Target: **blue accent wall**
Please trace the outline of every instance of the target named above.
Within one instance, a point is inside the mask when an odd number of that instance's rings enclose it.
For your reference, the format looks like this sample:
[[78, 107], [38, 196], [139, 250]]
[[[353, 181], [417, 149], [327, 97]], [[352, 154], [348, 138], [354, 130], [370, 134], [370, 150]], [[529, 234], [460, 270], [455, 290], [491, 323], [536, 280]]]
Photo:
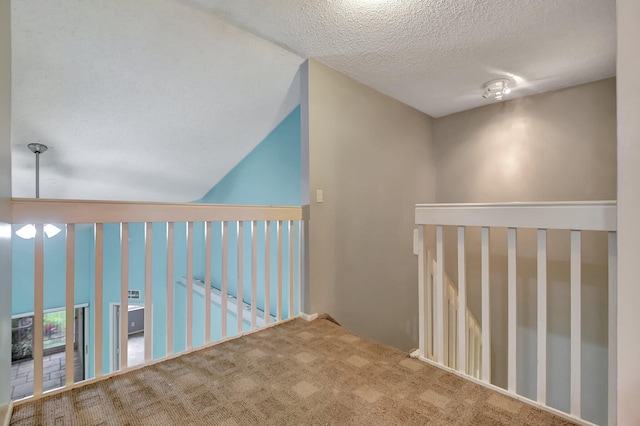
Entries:
[[[301, 199], [300, 107], [297, 107], [249, 154], [198, 202], [222, 204], [280, 205], [300, 206]], [[110, 373], [109, 330], [112, 324], [111, 305], [120, 302], [121, 260], [121, 224], [109, 223], [103, 226], [103, 351], [103, 373]], [[89, 304], [89, 377], [93, 377], [93, 359], [95, 312], [95, 240], [93, 226], [79, 224], [76, 228], [75, 257], [75, 304]], [[153, 358], [158, 359], [166, 355], [167, 257], [166, 223], [154, 223], [152, 227], [153, 241], [152, 250]], [[12, 314], [17, 315], [33, 312], [34, 286], [34, 240], [25, 240], [15, 237], [12, 246], [13, 287], [12, 296]], [[187, 273], [187, 229], [185, 223], [174, 223], [174, 257], [173, 273], [174, 291], [174, 354], [186, 349], [186, 294], [184, 285], [180, 285]], [[65, 304], [66, 262], [66, 240], [65, 231], [52, 238], [45, 238], [44, 293], [45, 309], [63, 308]], [[130, 223], [129, 228], [129, 290], [140, 290], [140, 299], [129, 301], [133, 304], [145, 304], [145, 228], [143, 223]], [[243, 222], [243, 300], [251, 304], [251, 223]], [[229, 222], [229, 294], [237, 296], [238, 245], [237, 222]], [[220, 289], [221, 277], [222, 232], [220, 223], [212, 223], [212, 284]], [[205, 254], [204, 239], [204, 224], [196, 222], [194, 226], [194, 278], [204, 281]], [[200, 346], [204, 341], [204, 306], [203, 296], [193, 292], [193, 346]], [[284, 259], [283, 272], [283, 318], [289, 317], [289, 267], [288, 263], [289, 231], [285, 221], [282, 234]], [[277, 222], [272, 222], [271, 245], [271, 314], [276, 315], [277, 278]], [[265, 224], [259, 222], [257, 239], [258, 277], [265, 272]], [[212, 339], [220, 338], [220, 308], [215, 306], [212, 312]], [[265, 282], [258, 279], [257, 309], [264, 309]], [[235, 319], [230, 314], [227, 333], [230, 337], [238, 332]], [[296, 227], [294, 231], [294, 250], [298, 251], [299, 233]], [[297, 282], [294, 291], [294, 313], [298, 311]], [[297, 256], [293, 263], [296, 269], [299, 264]]]
[[[198, 202], [216, 204], [234, 204], [296, 206], [301, 206], [301, 123], [300, 106], [298, 106], [251, 152]], [[246, 221], [243, 225], [243, 301], [251, 303], [251, 226]], [[221, 274], [219, 263], [221, 232], [219, 226], [212, 230], [213, 236], [212, 281], [215, 288], [220, 288]], [[265, 268], [264, 254], [266, 227], [264, 223], [259, 223], [257, 231], [258, 260], [257, 264], [258, 276], [263, 276]], [[277, 247], [276, 231], [277, 223], [273, 221], [270, 239], [271, 254], [270, 282], [275, 284], [278, 278], [276, 261]], [[229, 256], [229, 293], [237, 296], [237, 258]], [[197, 249], [193, 252], [204, 253], [204, 234], [201, 230], [203, 224], [194, 224], [199, 231], [195, 233], [194, 244]], [[236, 234], [237, 222], [230, 222], [229, 227], [235, 231], [229, 233], [229, 251], [236, 254], [238, 243]], [[196, 257], [194, 261], [194, 277], [204, 280], [204, 257]], [[259, 279], [257, 299], [259, 308], [264, 309], [265, 284], [263, 279]], [[289, 233], [285, 223], [282, 234], [285, 257], [289, 246]], [[270, 295], [272, 313], [276, 313], [276, 287], [272, 284]], [[284, 257], [283, 280], [286, 284], [289, 279], [288, 258]], [[284, 309], [288, 315], [288, 288], [283, 289]], [[294, 245], [296, 252], [299, 239], [296, 231], [294, 238]], [[298, 305], [297, 295], [294, 295], [296, 310]]]
[[[12, 315], [31, 314], [33, 310], [34, 298], [34, 263], [35, 239], [27, 240], [14, 236], [12, 240], [12, 266], [13, 270], [12, 279]], [[44, 237], [44, 310], [64, 308], [65, 303], [66, 273], [66, 237], [63, 225], [55, 224], [64, 231], [51, 238]], [[74, 301], [75, 305], [86, 304], [92, 305], [94, 278], [94, 240], [93, 227], [79, 224], [76, 228], [76, 235], [74, 256], [76, 260], [74, 271], [75, 276], [74, 295]], [[93, 372], [93, 345], [90, 345], [88, 358], [89, 370]], [[93, 323], [92, 310], [90, 310], [90, 325], [87, 336], [90, 342], [93, 338]], [[23, 225], [13, 225], [13, 233]]]
[[298, 106], [252, 151], [199, 201], [203, 203], [222, 204], [239, 204], [301, 206], [301, 142], [300, 107]]
[[[12, 315], [32, 313], [34, 300], [34, 262], [35, 240], [26, 240], [15, 236], [12, 240]], [[65, 303], [66, 268], [66, 238], [63, 225], [57, 224], [55, 225], [64, 230], [52, 238], [44, 238], [44, 309], [50, 309], [64, 307]], [[89, 227], [76, 229], [76, 237], [75, 256], [77, 260], [75, 267], [75, 279], [77, 284], [74, 289], [74, 298], [75, 304], [89, 303], [89, 287], [93, 283], [92, 260], [90, 249], [93, 245], [93, 229]], [[14, 225], [14, 232], [23, 225]]]

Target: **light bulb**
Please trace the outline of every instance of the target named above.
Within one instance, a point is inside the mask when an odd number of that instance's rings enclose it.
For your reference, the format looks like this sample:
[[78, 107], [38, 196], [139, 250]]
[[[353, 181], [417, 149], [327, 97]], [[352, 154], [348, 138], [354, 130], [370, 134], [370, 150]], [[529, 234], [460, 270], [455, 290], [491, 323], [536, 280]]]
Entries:
[[[27, 224], [22, 227], [16, 231], [16, 235], [24, 239], [31, 239], [35, 238], [36, 234], [37, 234], [35, 225], [31, 224]], [[45, 234], [48, 238], [52, 238], [62, 231], [61, 229], [54, 225], [50, 224], [45, 224], [43, 229]]]
[[61, 230], [57, 227], [55, 225], [49, 224], [45, 224], [44, 227], [44, 231], [47, 237], [51, 238], [58, 234]]
[[503, 92], [505, 95], [509, 95], [507, 94], [511, 93], [512, 89], [510, 87], [506, 86], [503, 90]]
[[16, 235], [24, 239], [31, 239], [35, 238], [36, 234], [36, 229], [34, 225], [32, 224], [27, 224], [22, 227], [16, 231]]

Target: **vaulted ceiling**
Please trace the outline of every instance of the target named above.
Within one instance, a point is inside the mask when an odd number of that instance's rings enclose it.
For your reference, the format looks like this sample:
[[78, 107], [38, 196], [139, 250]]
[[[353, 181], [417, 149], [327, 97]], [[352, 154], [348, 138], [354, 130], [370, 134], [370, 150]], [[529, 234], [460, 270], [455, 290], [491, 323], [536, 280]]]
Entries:
[[511, 97], [544, 92], [596, 80], [615, 75], [615, 0], [339, 0], [317, 1], [282, 0], [267, 2], [260, 0], [190, 0], [226, 20], [304, 57], [311, 57], [345, 74], [434, 117], [438, 117], [487, 104], [481, 96], [483, 83], [498, 77], [508, 76], [519, 83]]
[[108, 199], [151, 201], [189, 201], [200, 198], [272, 130], [299, 102], [299, 91], [295, 79], [302, 58], [258, 37], [227, 23], [214, 15], [173, 0], [31, 0], [13, 2], [12, 30], [13, 82], [12, 123], [12, 181], [14, 197], [34, 197], [34, 155], [27, 147], [28, 142], [42, 142], [50, 147], [41, 157], [41, 198]]
[[486, 104], [480, 91], [483, 82], [507, 75], [518, 83], [512, 97], [548, 91], [615, 75], [615, 0], [466, 0], [271, 0], [109, 0], [33, 0], [12, 2], [13, 89], [12, 148], [13, 196], [34, 197], [34, 156], [25, 145], [33, 141], [47, 144], [51, 149], [41, 157], [41, 197], [46, 198], [109, 199], [152, 201], [190, 201], [201, 197], [270, 132], [299, 102], [298, 66], [310, 57], [436, 118]]

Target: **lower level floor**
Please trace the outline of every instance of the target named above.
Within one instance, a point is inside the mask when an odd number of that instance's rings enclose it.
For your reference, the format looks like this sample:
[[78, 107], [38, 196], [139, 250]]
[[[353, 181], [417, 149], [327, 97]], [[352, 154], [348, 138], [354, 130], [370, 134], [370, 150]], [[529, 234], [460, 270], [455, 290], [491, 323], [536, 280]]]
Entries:
[[[33, 395], [33, 380], [34, 364], [32, 359], [25, 359], [13, 363], [11, 370], [11, 399], [15, 401]], [[46, 391], [58, 388], [64, 386], [66, 370], [65, 353], [61, 351], [44, 356], [43, 361], [43, 390]], [[129, 335], [128, 342], [128, 365], [132, 366], [144, 363], [144, 335], [141, 333]], [[85, 367], [83, 357], [81, 352], [77, 351], [74, 354], [74, 382], [79, 382], [85, 379]]]

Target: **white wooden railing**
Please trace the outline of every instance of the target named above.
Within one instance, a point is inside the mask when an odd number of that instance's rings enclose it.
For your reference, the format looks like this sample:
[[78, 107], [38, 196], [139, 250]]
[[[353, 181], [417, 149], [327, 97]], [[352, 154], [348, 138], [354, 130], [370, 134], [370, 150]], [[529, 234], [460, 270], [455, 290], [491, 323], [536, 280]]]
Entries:
[[[469, 370], [470, 354], [473, 350], [468, 339], [469, 317], [464, 309], [457, 309], [457, 323], [455, 363], [452, 361], [447, 340], [452, 338], [450, 312], [447, 305], [447, 282], [444, 265], [443, 226], [457, 226], [457, 240], [458, 302], [460, 306], [467, 306], [465, 251], [465, 227], [481, 227], [480, 256], [481, 270], [479, 280], [481, 284], [481, 349], [479, 382], [502, 391], [491, 384], [490, 281], [489, 259], [491, 255], [489, 247], [491, 227], [507, 228], [507, 347], [507, 393], [560, 414], [564, 414], [547, 406], [547, 229], [570, 230], [570, 316], [570, 406], [568, 417], [584, 422], [581, 416], [581, 241], [582, 231], [602, 231], [608, 233], [608, 286], [609, 298], [608, 317], [600, 320], [609, 324], [608, 361], [608, 424], [616, 424], [615, 414], [616, 400], [615, 386], [616, 366], [616, 264], [617, 260], [616, 233], [616, 203], [612, 201], [597, 202], [565, 202], [486, 204], [424, 204], [415, 206], [415, 222], [418, 227], [416, 249], [419, 259], [419, 358], [452, 369], [461, 374], [473, 376], [473, 368]], [[517, 291], [516, 246], [518, 228], [537, 228], [537, 393], [535, 401], [517, 395], [516, 380]], [[425, 230], [429, 226], [435, 226], [435, 264], [428, 246]]]
[[[213, 343], [211, 337], [211, 300], [219, 300], [222, 311], [220, 329], [222, 340], [227, 339], [227, 306], [239, 306], [243, 314], [236, 315], [238, 335], [243, 334], [243, 320], [247, 315], [243, 306], [250, 303], [250, 330], [254, 331], [261, 325], [267, 326], [296, 316], [294, 295], [299, 298], [299, 289], [293, 287], [299, 283], [301, 242], [293, 238], [302, 238], [302, 211], [300, 207], [276, 207], [95, 201], [12, 199], [12, 220], [14, 224], [35, 224], [34, 286], [33, 399], [43, 395], [43, 357], [44, 269], [45, 257], [43, 227], [46, 223], [64, 224], [66, 236], [66, 302], [65, 385], [53, 392], [76, 386], [74, 382], [74, 328], [75, 246], [76, 224], [92, 224], [94, 231], [95, 282], [90, 306], [94, 311], [93, 367], [90, 381], [100, 379], [103, 375], [103, 346], [105, 327], [103, 323], [104, 235], [105, 223], [120, 224], [120, 253], [121, 257], [120, 306], [128, 306], [129, 274], [129, 224], [134, 223], [145, 223], [144, 284], [145, 295], [144, 348], [145, 363], [157, 362], [152, 353], [153, 323], [153, 297], [152, 272], [153, 222], [166, 223], [166, 278], [166, 355], [159, 359], [173, 356], [174, 346], [174, 224], [182, 222], [186, 224], [186, 276], [183, 281], [186, 288], [186, 352], [195, 349], [192, 340], [194, 326], [204, 328], [204, 347]], [[197, 221], [204, 224], [204, 248], [205, 276], [203, 288], [194, 290], [204, 292], [205, 321], [201, 324], [193, 324], [194, 264], [194, 225]], [[230, 274], [237, 274], [239, 284], [243, 282], [243, 252], [251, 250], [251, 295], [243, 296], [242, 285], [238, 284], [235, 299], [244, 303], [226, 303], [230, 296], [228, 285]], [[221, 230], [221, 289], [212, 289], [212, 230], [214, 226]], [[121, 309], [121, 316], [119, 373], [127, 370], [127, 324], [127, 309]], [[264, 283], [264, 306], [258, 308], [258, 273]], [[250, 225], [251, 247], [243, 246], [243, 227], [240, 223]], [[237, 237], [237, 252], [233, 254], [229, 248], [230, 233]], [[231, 257], [236, 259], [237, 271], [230, 271], [228, 265]], [[258, 252], [264, 255], [264, 267], [258, 271]], [[272, 267], [277, 268], [277, 282], [270, 280]], [[269, 307], [274, 293], [277, 300], [275, 312]], [[277, 240], [272, 254], [272, 234]], [[258, 240], [265, 245], [258, 250]]]
[[[458, 292], [448, 274], [444, 273], [445, 284], [444, 301], [444, 357], [443, 364], [452, 368], [458, 368], [458, 335], [460, 331], [458, 317], [459, 301]], [[466, 308], [466, 339], [467, 343], [466, 360], [466, 374], [480, 380], [480, 369], [482, 353], [482, 346], [481, 327], [469, 308]], [[426, 249], [426, 260], [431, 266], [427, 270], [423, 289], [426, 307], [421, 313], [429, 317], [420, 321], [432, 325], [434, 308], [434, 283], [437, 267], [437, 263], [430, 251]], [[433, 327], [426, 327], [420, 341], [420, 355], [435, 361], [433, 339]], [[420, 256], [421, 245], [418, 230], [415, 230], [414, 235], [414, 254]]]

